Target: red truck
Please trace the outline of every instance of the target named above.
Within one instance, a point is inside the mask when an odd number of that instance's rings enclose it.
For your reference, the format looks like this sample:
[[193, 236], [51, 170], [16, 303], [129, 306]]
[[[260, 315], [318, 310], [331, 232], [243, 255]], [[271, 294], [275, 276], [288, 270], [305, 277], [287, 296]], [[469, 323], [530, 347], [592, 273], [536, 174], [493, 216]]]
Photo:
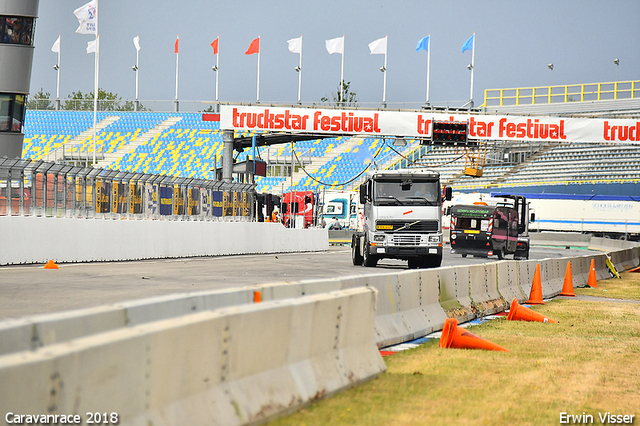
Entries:
[[287, 227], [306, 228], [315, 225], [316, 221], [318, 205], [318, 196], [311, 191], [291, 191], [293, 192], [284, 193], [282, 197], [282, 206], [281, 213], [283, 224]]

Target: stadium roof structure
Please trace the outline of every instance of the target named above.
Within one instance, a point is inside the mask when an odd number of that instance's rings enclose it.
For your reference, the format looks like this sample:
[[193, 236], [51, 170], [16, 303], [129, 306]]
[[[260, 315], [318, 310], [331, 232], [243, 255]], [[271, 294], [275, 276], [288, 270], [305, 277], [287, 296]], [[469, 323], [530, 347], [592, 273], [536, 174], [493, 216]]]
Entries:
[[[337, 134], [315, 133], [308, 133], [266, 132], [267, 133], [255, 134], [255, 140], [256, 147], [268, 146], [272, 145], [302, 141], [309, 140], [313, 140], [338, 137], [343, 135]], [[241, 152], [246, 148], [251, 148], [253, 143], [253, 136], [234, 137], [234, 150]]]

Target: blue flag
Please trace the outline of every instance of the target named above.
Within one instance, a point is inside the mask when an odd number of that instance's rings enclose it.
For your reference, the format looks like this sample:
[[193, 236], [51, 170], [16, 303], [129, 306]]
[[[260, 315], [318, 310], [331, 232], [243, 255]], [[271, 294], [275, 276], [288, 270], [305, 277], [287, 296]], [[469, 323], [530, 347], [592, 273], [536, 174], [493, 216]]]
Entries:
[[473, 35], [463, 44], [462, 49], [462, 53], [463, 53], [467, 50], [471, 50], [473, 49], [473, 45], [474, 35]]
[[416, 48], [416, 52], [418, 52], [421, 50], [429, 51], [428, 50], [429, 40], [429, 36], [425, 36], [427, 37], [423, 37], [418, 43]]

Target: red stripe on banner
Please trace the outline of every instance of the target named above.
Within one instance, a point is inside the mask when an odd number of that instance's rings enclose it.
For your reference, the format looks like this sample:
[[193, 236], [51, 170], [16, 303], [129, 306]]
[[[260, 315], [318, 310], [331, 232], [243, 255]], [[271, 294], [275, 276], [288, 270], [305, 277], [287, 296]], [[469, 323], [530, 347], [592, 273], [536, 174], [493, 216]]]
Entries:
[[204, 113], [202, 115], [202, 120], [205, 121], [210, 121], [219, 122], [220, 120], [220, 114]]
[[382, 357], [384, 357], [392, 355], [398, 352], [390, 351], [382, 351], [381, 349], [380, 353]]

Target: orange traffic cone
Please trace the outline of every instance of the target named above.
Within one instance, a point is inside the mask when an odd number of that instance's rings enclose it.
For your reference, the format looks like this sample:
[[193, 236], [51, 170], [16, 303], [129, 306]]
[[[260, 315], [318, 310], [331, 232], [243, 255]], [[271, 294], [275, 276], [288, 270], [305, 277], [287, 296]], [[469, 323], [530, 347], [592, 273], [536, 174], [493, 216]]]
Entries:
[[595, 260], [593, 259], [592, 258], [590, 268], [587, 285], [589, 287], [595, 288], [598, 287], [597, 282], [597, 280], [595, 268]]
[[558, 295], [563, 296], [570, 296], [574, 297], [577, 295], [574, 293], [573, 286], [572, 271], [571, 266], [571, 262], [568, 262], [567, 265], [564, 281], [562, 292]]
[[532, 286], [529, 299], [524, 303], [531, 304], [546, 304], [543, 300], [542, 293], [542, 289], [540, 271], [540, 265], [536, 263], [536, 269], [534, 275]]
[[59, 269], [58, 265], [52, 260], [50, 260], [45, 264], [44, 269]]
[[254, 303], [260, 303], [261, 301], [261, 292], [259, 291], [254, 291], [254, 295], [253, 293], [254, 299]]
[[487, 340], [481, 338], [471, 333], [465, 329], [457, 327], [458, 321], [454, 318], [446, 318], [440, 341], [439, 346], [443, 348], [477, 349], [500, 351], [509, 351], [507, 349]]
[[517, 321], [534, 321], [548, 323], [553, 323], [557, 324], [558, 322], [542, 315], [534, 311], [519, 304], [517, 298], [514, 298], [511, 304], [509, 313], [507, 319]]

